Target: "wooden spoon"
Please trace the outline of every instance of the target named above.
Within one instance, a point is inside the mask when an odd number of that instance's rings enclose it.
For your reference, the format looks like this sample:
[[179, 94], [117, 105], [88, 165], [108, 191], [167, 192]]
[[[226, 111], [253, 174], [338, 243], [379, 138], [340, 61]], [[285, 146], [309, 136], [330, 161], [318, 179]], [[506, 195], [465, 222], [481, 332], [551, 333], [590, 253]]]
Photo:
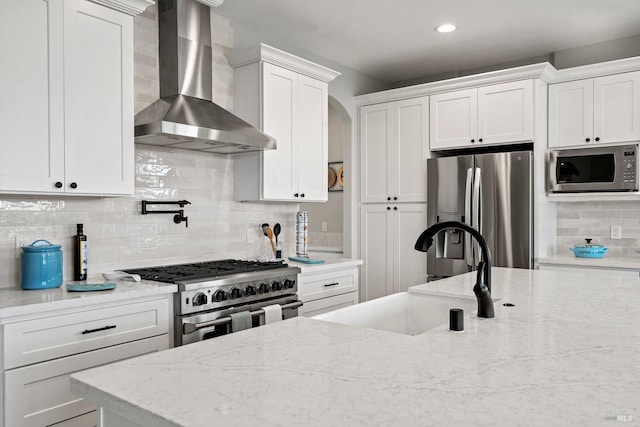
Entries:
[[271, 228], [267, 226], [266, 229], [266, 234], [270, 241], [270, 242], [274, 255], [276, 254], [275, 246], [273, 240], [273, 232]]

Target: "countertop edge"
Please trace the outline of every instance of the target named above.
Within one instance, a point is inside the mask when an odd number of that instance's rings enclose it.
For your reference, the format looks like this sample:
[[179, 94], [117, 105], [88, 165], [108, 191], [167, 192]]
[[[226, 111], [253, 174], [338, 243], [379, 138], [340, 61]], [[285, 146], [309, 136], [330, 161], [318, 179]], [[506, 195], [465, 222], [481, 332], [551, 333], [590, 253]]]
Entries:
[[116, 290], [85, 292], [70, 292], [66, 291], [64, 283], [60, 288], [37, 290], [5, 289], [0, 290], [0, 299], [4, 304], [0, 308], [0, 318], [37, 314], [60, 310], [84, 307], [91, 304], [101, 304], [140, 298], [172, 294], [178, 291], [177, 285], [167, 284], [159, 284], [155, 282], [146, 283], [143, 281], [138, 283], [122, 281], [118, 281]]
[[[300, 268], [301, 272], [300, 274], [309, 274], [355, 267], [359, 266], [363, 264], [363, 260], [359, 259], [341, 258], [327, 258], [323, 264], [305, 264], [292, 261], [288, 261], [288, 265]], [[321, 258], [313, 258], [317, 260]]]
[[640, 270], [640, 257], [605, 256], [602, 258], [583, 258], [572, 256], [557, 255], [555, 256], [544, 257], [536, 260], [536, 265], [563, 265], [579, 267], [596, 268], [624, 269], [631, 270]]

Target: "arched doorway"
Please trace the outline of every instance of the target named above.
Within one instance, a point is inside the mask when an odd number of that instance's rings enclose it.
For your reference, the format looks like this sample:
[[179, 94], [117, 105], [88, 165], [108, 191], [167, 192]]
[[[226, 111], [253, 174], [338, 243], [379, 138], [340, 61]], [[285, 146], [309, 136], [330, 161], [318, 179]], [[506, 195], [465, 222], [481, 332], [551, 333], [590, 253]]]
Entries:
[[[300, 210], [308, 212], [309, 216], [309, 252], [322, 253], [322, 256], [351, 256], [351, 244], [350, 240], [351, 226], [351, 195], [353, 191], [352, 181], [350, 177], [352, 172], [350, 154], [352, 131], [352, 121], [346, 110], [339, 101], [329, 95], [328, 110], [328, 157], [329, 167], [337, 173], [343, 172], [341, 179], [336, 179], [334, 184], [329, 188], [328, 199], [327, 203], [300, 203]], [[328, 185], [332, 181], [328, 178]]]

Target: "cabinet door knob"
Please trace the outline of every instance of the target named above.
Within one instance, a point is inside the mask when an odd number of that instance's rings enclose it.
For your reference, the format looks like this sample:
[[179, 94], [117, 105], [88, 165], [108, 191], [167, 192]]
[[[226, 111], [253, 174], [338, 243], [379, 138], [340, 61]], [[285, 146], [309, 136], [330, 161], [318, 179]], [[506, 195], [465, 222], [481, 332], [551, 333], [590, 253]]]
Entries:
[[301, 193], [300, 197], [304, 198], [305, 196], [305, 194], [303, 193]]
[[595, 139], [596, 142], [600, 141], [600, 139], [601, 138], [597, 137]]
[[391, 199], [391, 197], [387, 197], [387, 200], [390, 201]]
[[471, 139], [471, 143], [475, 143], [475, 139]]
[[398, 200], [398, 197], [393, 197], [393, 200]]
[[62, 182], [59, 181], [57, 182], [53, 185], [57, 188], [62, 188], [63, 186]]
[[387, 210], [391, 210], [391, 209], [388, 205]]
[[484, 139], [480, 138], [479, 137], [478, 142], [483, 142], [483, 140]]
[[70, 188], [75, 189], [78, 187], [77, 183], [75, 182], [73, 182], [69, 184]]
[[590, 142], [590, 138], [586, 138], [586, 142]]
[[294, 193], [294, 197], [299, 197], [299, 193]]
[[398, 209], [397, 207], [392, 208], [394, 209], [394, 211]]

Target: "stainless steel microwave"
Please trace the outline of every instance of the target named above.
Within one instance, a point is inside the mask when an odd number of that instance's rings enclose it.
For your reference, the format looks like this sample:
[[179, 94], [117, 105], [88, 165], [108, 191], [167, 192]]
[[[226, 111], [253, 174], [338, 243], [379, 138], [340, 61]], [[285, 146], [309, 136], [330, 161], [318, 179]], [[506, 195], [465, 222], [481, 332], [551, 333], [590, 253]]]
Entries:
[[638, 144], [633, 145], [594, 147], [576, 149], [554, 150], [550, 151], [548, 173], [549, 191], [555, 193], [580, 192], [615, 192], [638, 191]]

